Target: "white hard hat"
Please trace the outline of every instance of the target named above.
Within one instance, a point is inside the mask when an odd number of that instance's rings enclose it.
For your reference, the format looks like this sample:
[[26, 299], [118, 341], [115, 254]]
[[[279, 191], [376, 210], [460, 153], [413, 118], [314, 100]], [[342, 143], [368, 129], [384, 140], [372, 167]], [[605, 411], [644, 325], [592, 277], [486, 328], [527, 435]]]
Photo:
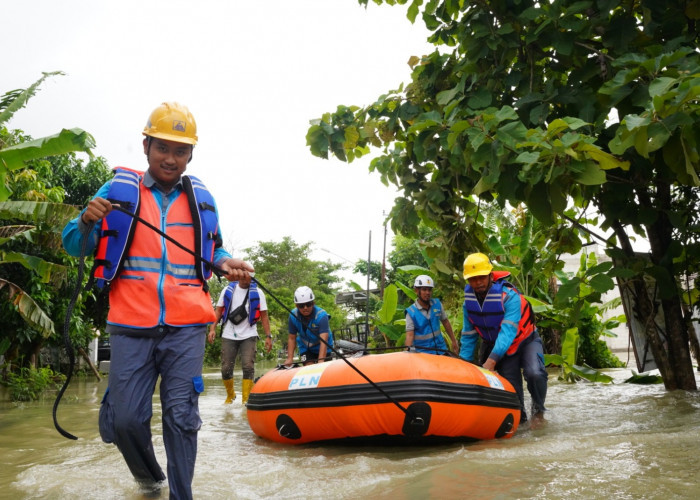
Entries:
[[315, 298], [313, 291], [307, 286], [304, 286], [297, 288], [294, 294], [294, 302], [297, 304], [301, 304], [313, 301]]
[[430, 276], [424, 275], [420, 275], [416, 277], [414, 284], [414, 288], [423, 287], [428, 287], [433, 288], [434, 284], [433, 280]]

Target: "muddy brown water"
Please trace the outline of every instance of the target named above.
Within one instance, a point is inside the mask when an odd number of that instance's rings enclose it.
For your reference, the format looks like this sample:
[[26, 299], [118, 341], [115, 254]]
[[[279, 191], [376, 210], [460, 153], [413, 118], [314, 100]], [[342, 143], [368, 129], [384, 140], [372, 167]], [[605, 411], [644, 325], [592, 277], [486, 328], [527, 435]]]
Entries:
[[[347, 499], [379, 497], [397, 499], [449, 498], [491, 499], [531, 498], [550, 499], [654, 499], [697, 498], [700, 493], [700, 392], [667, 392], [661, 385], [641, 386], [621, 383], [632, 373], [626, 369], [609, 371], [616, 383], [608, 385], [584, 383], [573, 385], [558, 382], [556, 372], [550, 373], [547, 424], [538, 429], [520, 428], [513, 439], [415, 448], [391, 448], [305, 445], [296, 447], [267, 442], [255, 436], [248, 426], [246, 412], [238, 398], [231, 407], [222, 405], [225, 395], [218, 370], [205, 371], [206, 390], [199, 402], [203, 423], [199, 436], [199, 450], [193, 488], [195, 498], [220, 499], [306, 498]], [[65, 439], [53, 428], [52, 415], [53, 395], [37, 402], [18, 404], [9, 402], [6, 390], [0, 388], [0, 499], [134, 499], [142, 497], [116, 447], [101, 442], [97, 428], [99, 403], [107, 382], [93, 379], [73, 379], [57, 414], [62, 427], [80, 438], [77, 442]], [[160, 428], [160, 407], [157, 396], [154, 400], [154, 444], [163, 469], [166, 463]], [[165, 486], [160, 497], [169, 496]], [[234, 376], [240, 386], [240, 372]], [[268, 368], [258, 368], [259, 375]]]

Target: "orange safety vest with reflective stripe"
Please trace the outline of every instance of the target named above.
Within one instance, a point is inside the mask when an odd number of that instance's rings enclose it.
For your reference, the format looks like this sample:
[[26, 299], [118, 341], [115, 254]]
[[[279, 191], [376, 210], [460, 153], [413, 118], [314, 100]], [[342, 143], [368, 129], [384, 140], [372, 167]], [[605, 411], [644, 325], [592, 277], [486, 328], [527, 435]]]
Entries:
[[[108, 323], [135, 328], [152, 328], [162, 324], [179, 327], [213, 323], [216, 319], [209, 293], [203, 289], [202, 282], [198, 276], [194, 257], [142, 224], [137, 224], [120, 274], [111, 284]], [[186, 194], [182, 192], [169, 205], [166, 214], [162, 214], [160, 206], [153, 193], [140, 182], [139, 186], [141, 198], [140, 217], [170, 236], [187, 248], [195, 248], [195, 233], [191, 212]]]

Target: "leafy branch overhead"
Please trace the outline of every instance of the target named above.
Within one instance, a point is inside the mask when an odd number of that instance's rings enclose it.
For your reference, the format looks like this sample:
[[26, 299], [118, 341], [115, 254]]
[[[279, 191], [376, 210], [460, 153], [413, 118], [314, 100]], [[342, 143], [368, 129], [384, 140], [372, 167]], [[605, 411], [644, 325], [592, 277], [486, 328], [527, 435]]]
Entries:
[[[6, 147], [0, 142], [0, 202], [8, 199], [11, 193], [6, 184], [7, 172], [25, 167], [29, 161], [47, 157], [60, 155], [72, 152], [86, 152], [92, 157], [92, 150], [95, 146], [94, 138], [88, 133], [78, 128], [64, 129], [54, 135]], [[0, 126], [5, 123], [19, 110], [25, 106], [27, 102], [37, 91], [46, 78], [64, 74], [60, 72], [53, 72], [51, 73], [44, 73], [42, 77], [28, 88], [8, 92], [0, 97]]]
[[[408, 20], [426, 24], [435, 51], [410, 60], [410, 82], [380, 96], [373, 104], [358, 106], [342, 105], [312, 121], [306, 137], [312, 155], [351, 162], [375, 149], [378, 154], [371, 160], [370, 170], [378, 172], [383, 183], [396, 185], [402, 192], [391, 213], [392, 228], [399, 234], [415, 235], [419, 220], [441, 232], [441, 245], [432, 249], [435, 269], [456, 277], [466, 251], [485, 248], [481, 204], [495, 202], [502, 208], [522, 206], [553, 233], [552, 245], [563, 252], [580, 249], [580, 237], [600, 239], [616, 262], [609, 276], [651, 274], [660, 284], [660, 299], [666, 301], [667, 327], [681, 344], [651, 346], [662, 359], [664, 348], [671, 352], [669, 359], [689, 361], [686, 340], [683, 348], [681, 292], [674, 284], [678, 277], [698, 267], [700, 221], [695, 207], [700, 188], [700, 65], [699, 40], [700, 2], [684, 0], [626, 2], [621, 0], [484, 0], [476, 2], [445, 0], [373, 0], [373, 4], [408, 4]], [[649, 240], [650, 260], [640, 262], [633, 249], [634, 234]], [[668, 386], [695, 386], [688, 373]], [[585, 223], [597, 220], [597, 229]], [[369, 9], [368, 0], [358, 0]]]

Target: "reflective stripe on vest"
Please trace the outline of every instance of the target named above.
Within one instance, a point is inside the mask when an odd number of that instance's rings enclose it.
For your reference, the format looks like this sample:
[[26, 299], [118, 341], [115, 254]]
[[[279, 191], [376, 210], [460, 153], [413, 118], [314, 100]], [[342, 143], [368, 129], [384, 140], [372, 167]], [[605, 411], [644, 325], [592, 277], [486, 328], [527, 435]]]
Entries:
[[[135, 228], [138, 223], [134, 218], [120, 211], [113, 210], [103, 220], [95, 257], [94, 275], [100, 288], [108, 284], [122, 271]], [[183, 176], [183, 190], [186, 195], [195, 234], [194, 244], [189, 247], [197, 254], [212, 262], [217, 242], [220, 239], [218, 221], [215, 210], [213, 197], [199, 179], [193, 176]], [[107, 197], [110, 202], [119, 205], [140, 217], [141, 187], [142, 172], [122, 167], [115, 167], [115, 176], [112, 180]], [[204, 282], [211, 277], [212, 271], [207, 264], [201, 263], [195, 268], [195, 274]], [[133, 266], [149, 266], [144, 262], [132, 262]], [[160, 227], [160, 219], [158, 221], [152, 225]], [[177, 270], [169, 269], [176, 274]]]
[[[249, 310], [248, 321], [250, 326], [252, 326], [258, 322], [260, 318], [260, 298], [256, 282], [250, 282], [248, 296]], [[221, 324], [225, 324], [228, 318], [231, 306], [234, 291], [239, 281], [234, 281], [229, 284], [224, 291], [224, 308], [221, 320]]]
[[513, 325], [516, 329], [516, 336], [506, 353], [510, 355], [516, 352], [521, 342], [532, 334], [535, 328], [534, 317], [530, 304], [509, 282], [502, 280], [494, 281], [485, 298], [483, 304], [479, 302], [471, 287], [467, 285], [464, 290], [465, 304], [469, 321], [480, 336], [488, 342], [495, 343], [505, 316], [504, 302], [506, 295], [505, 286], [517, 293], [520, 300], [520, 306], [521, 318], [519, 324]]
[[429, 319], [413, 304], [406, 309], [414, 324], [414, 346], [419, 350], [426, 348], [433, 351], [437, 348], [446, 350], [447, 347], [441, 332], [440, 326], [441, 322], [440, 318], [441, 306], [439, 299], [431, 299], [428, 311], [429, 315]]
[[[109, 323], [128, 327], [143, 328], [152, 328], [161, 324], [176, 326], [188, 326], [212, 323], [216, 320], [209, 293], [203, 290], [203, 283], [198, 274], [194, 257], [140, 222], [135, 227], [120, 273], [111, 283], [110, 294], [110, 307], [107, 319]], [[164, 217], [159, 202], [152, 191], [140, 182], [140, 205], [139, 216], [162, 231], [187, 248], [195, 248], [195, 230], [187, 196], [183, 191], [171, 202]]]

